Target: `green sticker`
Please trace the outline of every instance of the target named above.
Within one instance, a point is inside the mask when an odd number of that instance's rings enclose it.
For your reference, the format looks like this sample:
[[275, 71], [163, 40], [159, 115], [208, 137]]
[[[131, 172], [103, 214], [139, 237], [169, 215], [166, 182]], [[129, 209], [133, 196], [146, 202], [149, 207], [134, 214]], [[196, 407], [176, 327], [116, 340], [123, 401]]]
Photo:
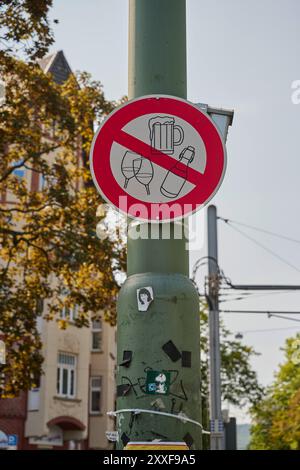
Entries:
[[170, 383], [170, 372], [162, 371], [154, 371], [150, 370], [152, 371], [147, 371], [146, 382], [146, 393], [149, 394], [154, 394], [167, 395], [169, 391]]

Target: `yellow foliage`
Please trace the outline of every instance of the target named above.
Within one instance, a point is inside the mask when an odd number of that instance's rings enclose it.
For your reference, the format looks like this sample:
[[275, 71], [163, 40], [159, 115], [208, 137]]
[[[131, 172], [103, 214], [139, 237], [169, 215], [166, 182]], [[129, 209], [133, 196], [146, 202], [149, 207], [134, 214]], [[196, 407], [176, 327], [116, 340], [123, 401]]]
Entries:
[[[0, 108], [0, 189], [13, 204], [0, 203], [0, 330], [4, 335], [7, 348], [8, 364], [2, 368], [7, 380], [0, 385], [1, 396], [17, 394], [19, 390], [31, 388], [42, 371], [41, 341], [35, 323], [40, 312], [40, 301], [44, 301], [44, 317], [50, 320], [58, 318], [63, 306], [80, 306], [76, 326], [87, 326], [91, 313], [105, 311], [105, 320], [115, 324], [115, 302], [119, 287], [114, 273], [124, 270], [125, 258], [124, 247], [109, 238], [101, 242], [96, 236], [96, 210], [101, 201], [92, 183], [89, 169], [88, 156], [93, 134], [92, 124], [112, 109], [113, 105], [105, 100], [101, 84], [92, 80], [87, 73], [73, 75], [62, 85], [58, 85], [36, 65], [29, 64], [7, 57], [2, 62], [0, 57], [0, 73], [6, 76], [6, 104]], [[41, 181], [41, 175], [45, 185], [32, 191], [31, 182], [34, 178]], [[66, 329], [68, 322], [59, 318], [58, 322], [59, 328]], [[55, 122], [55, 135], [51, 134]], [[24, 171], [22, 177], [18, 171]]]

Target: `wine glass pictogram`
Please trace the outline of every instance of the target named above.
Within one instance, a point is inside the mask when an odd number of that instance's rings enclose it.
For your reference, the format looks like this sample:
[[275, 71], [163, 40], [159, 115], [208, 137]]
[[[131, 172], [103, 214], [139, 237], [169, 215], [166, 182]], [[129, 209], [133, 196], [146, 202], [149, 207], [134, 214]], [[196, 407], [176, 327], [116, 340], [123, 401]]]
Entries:
[[153, 178], [154, 170], [152, 162], [146, 158], [133, 152], [126, 151], [124, 155], [121, 164], [121, 170], [123, 175], [125, 179], [124, 184], [124, 189], [127, 189], [128, 184], [131, 179], [134, 178], [140, 183], [145, 186], [146, 191], [147, 195], [150, 195], [150, 190], [149, 185]]

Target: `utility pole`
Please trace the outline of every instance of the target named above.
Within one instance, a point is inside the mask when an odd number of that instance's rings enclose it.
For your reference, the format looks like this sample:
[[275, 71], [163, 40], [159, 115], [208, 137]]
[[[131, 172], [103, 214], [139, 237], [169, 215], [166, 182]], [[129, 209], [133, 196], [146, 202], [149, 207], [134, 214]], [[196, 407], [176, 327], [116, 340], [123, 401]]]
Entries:
[[[225, 445], [223, 422], [221, 403], [221, 368], [219, 314], [219, 282], [218, 251], [217, 208], [213, 205], [209, 205], [207, 212], [207, 228], [208, 250], [208, 289], [209, 323], [209, 363], [210, 395], [211, 444], [211, 450], [223, 450]], [[255, 284], [249, 285], [244, 285], [232, 284], [227, 281], [229, 286], [233, 289], [238, 290], [265, 291], [279, 291], [283, 290], [290, 291], [300, 290], [300, 285], [259, 285]], [[234, 310], [222, 310], [222, 312], [263, 313], [276, 316], [281, 313], [288, 314], [299, 313], [297, 312], [291, 312], [246, 310], [242, 311]]]
[[211, 450], [224, 450], [224, 442], [223, 425], [221, 403], [221, 369], [220, 346], [219, 319], [219, 302], [218, 298], [219, 288], [218, 249], [217, 220], [217, 210], [215, 205], [209, 205], [207, 212], [207, 229], [208, 251], [208, 289], [209, 311], [209, 367], [210, 389], [210, 409], [211, 431]]
[[[176, 229], [183, 227], [183, 222], [170, 223], [170, 239], [163, 239], [163, 224], [151, 224], [139, 222], [129, 224], [128, 238], [127, 279], [120, 291], [118, 302], [118, 331], [117, 412], [118, 449], [123, 449], [128, 442], [151, 441], [159, 439], [163, 441], [185, 441], [191, 449], [202, 449], [200, 375], [200, 346], [199, 301], [197, 292], [189, 277], [189, 257], [186, 237], [177, 238]], [[129, 0], [129, 99], [151, 94], [166, 94], [186, 98], [186, 0]], [[154, 372], [163, 373], [168, 382], [165, 395], [147, 394], [146, 383]], [[146, 312], [138, 311], [137, 291], [146, 287], [152, 287], [154, 299]], [[137, 237], [138, 232], [143, 233], [144, 237]]]

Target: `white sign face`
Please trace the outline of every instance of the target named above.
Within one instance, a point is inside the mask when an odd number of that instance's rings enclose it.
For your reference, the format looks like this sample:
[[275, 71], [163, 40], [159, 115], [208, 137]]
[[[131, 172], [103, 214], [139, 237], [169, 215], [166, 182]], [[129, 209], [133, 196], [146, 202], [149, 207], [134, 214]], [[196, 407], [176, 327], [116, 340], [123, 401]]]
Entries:
[[148, 310], [148, 309], [150, 305], [154, 299], [153, 289], [151, 286], [147, 286], [139, 289], [137, 289], [137, 296], [138, 310], [143, 312]]
[[[127, 194], [140, 201], [156, 203], [167, 203], [188, 195], [194, 189], [195, 184], [189, 180], [190, 168], [203, 175], [206, 164], [206, 151], [203, 141], [197, 131], [187, 122], [179, 117], [168, 114], [158, 115], [153, 113], [141, 116], [128, 123], [123, 129], [128, 135], [133, 136], [141, 142], [140, 153], [128, 150], [118, 143], [114, 142], [112, 148], [111, 171], [119, 186], [125, 190]], [[142, 151], [144, 142], [149, 146], [152, 159], [144, 157]], [[165, 155], [172, 168], [168, 170], [159, 164]]]
[[226, 166], [226, 152], [222, 138], [217, 128], [208, 115], [192, 104], [179, 98], [161, 95], [149, 95], [128, 102], [111, 113], [104, 121], [95, 135], [90, 154], [90, 166], [95, 185], [103, 197], [122, 212], [140, 220], [166, 221], [180, 219], [198, 210], [209, 201], [221, 184]]

